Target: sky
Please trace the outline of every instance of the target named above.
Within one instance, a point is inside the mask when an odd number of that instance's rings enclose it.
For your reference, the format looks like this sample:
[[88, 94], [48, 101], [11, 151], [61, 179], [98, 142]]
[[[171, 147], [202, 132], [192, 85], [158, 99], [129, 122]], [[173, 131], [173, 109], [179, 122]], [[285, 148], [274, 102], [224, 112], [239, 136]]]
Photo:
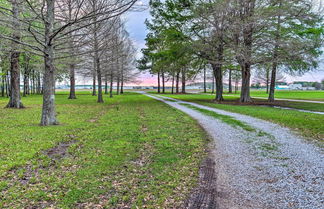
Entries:
[[[128, 12], [126, 17], [127, 21], [126, 26], [132, 40], [137, 50], [137, 58], [141, 58], [141, 49], [145, 47], [145, 38], [148, 31], [145, 25], [145, 20], [150, 18], [149, 9], [139, 12]], [[285, 76], [287, 82], [298, 81], [320, 81], [324, 79], [324, 56], [322, 56], [322, 62], [318, 70], [311, 72], [307, 73], [302, 76], [297, 77], [286, 75]], [[138, 81], [137, 85], [145, 86], [149, 86], [156, 85], [157, 81], [156, 76], [153, 76], [148, 73], [143, 73], [138, 77]], [[144, 0], [139, 2], [139, 4], [147, 5], [149, 0]]]

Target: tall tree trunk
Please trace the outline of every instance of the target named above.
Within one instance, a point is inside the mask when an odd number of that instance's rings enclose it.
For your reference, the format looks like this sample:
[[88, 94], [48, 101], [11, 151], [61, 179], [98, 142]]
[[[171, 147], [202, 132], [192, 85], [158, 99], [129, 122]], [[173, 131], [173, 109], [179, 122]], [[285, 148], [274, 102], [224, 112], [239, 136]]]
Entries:
[[[74, 59], [72, 59], [70, 65], [69, 64], [70, 70], [70, 93], [68, 99], [76, 99], [75, 86], [75, 63]], [[70, 55], [75, 56], [74, 49], [74, 44], [73, 35], [71, 32], [69, 35], [69, 47]], [[74, 8], [72, 6], [72, 1], [69, 1], [68, 3], [69, 21], [72, 21], [72, 13]], [[74, 28], [70, 27], [70, 31], [71, 30]]]
[[121, 75], [121, 85], [120, 94], [123, 94], [124, 92], [124, 68], [123, 63], [122, 61]]
[[269, 89], [270, 75], [270, 71], [267, 67], [266, 72], [266, 93], [269, 94]]
[[174, 94], [174, 84], [175, 76], [173, 71], [172, 80], [172, 86], [171, 93]]
[[203, 70], [204, 78], [203, 77], [204, 81], [202, 82], [204, 82], [203, 86], [204, 84], [203, 89], [204, 87], [204, 93], [207, 93], [206, 78], [206, 65], [204, 65], [204, 72]]
[[232, 93], [232, 69], [229, 69], [229, 93]]
[[217, 101], [221, 101], [225, 100], [223, 98], [223, 87], [222, 70], [222, 65], [220, 64], [212, 64], [214, 77], [215, 77], [216, 85], [216, 93], [215, 100]]
[[215, 92], [215, 77], [213, 73], [212, 80], [212, 94], [216, 93]]
[[250, 67], [251, 67], [249, 63], [244, 64], [246, 65], [241, 66], [242, 76], [242, 82], [241, 89], [240, 102], [246, 103], [244, 102], [250, 102], [252, 101], [250, 95], [250, 76], [251, 78]]
[[5, 75], [2, 75], [1, 78], [2, 79], [1, 86], [1, 96], [4, 97], [5, 95]]
[[[104, 102], [102, 92], [102, 76], [100, 63], [99, 50], [99, 46], [97, 30], [97, 24], [94, 24], [94, 48], [95, 52], [94, 52], [96, 67], [96, 71], [98, 86], [98, 97], [97, 101], [98, 103], [102, 103]], [[96, 21], [96, 20], [97, 19], [93, 20]]]
[[182, 69], [182, 93], [185, 94], [186, 92], [186, 74], [185, 69]]
[[43, 105], [42, 110], [41, 125], [45, 126], [50, 125], [57, 125], [58, 123], [56, 118], [55, 101], [55, 78], [54, 55], [54, 49], [52, 44], [51, 35], [53, 34], [54, 26], [54, 16], [55, 0], [46, 0], [46, 9], [45, 34], [45, 45], [44, 50], [45, 54], [44, 58], [45, 66], [44, 78], [43, 85], [44, 83], [43, 92]]
[[42, 93], [41, 80], [41, 75], [39, 71], [37, 74], [37, 92], [35, 93], [40, 94]]
[[161, 75], [162, 77], [162, 92], [164, 95], [165, 91], [165, 75], [163, 70]]
[[180, 93], [179, 92], [179, 85], [180, 75], [180, 71], [178, 71], [176, 75], [176, 94]]
[[238, 89], [238, 84], [239, 80], [237, 79], [235, 79], [235, 95], [237, 93]]
[[108, 77], [106, 74], [105, 79], [105, 94], [108, 94]]
[[13, 16], [12, 22], [13, 26], [15, 29], [12, 33], [12, 39], [16, 40], [12, 42], [12, 50], [10, 60], [10, 73], [11, 83], [10, 87], [11, 89], [10, 94], [10, 98], [9, 102], [6, 107], [9, 108], [24, 108], [24, 107], [21, 101], [20, 88], [20, 77], [19, 60], [20, 52], [18, 51], [18, 47], [17, 43], [15, 41], [19, 41], [21, 37], [20, 32], [20, 26], [18, 18], [20, 13], [18, 0], [13, 0], [11, 1], [12, 5], [12, 18]]
[[160, 72], [158, 72], [158, 93], [161, 93], [160, 86]]
[[[213, 68], [214, 75], [216, 84], [216, 95], [215, 100], [218, 101], [223, 101], [223, 71], [222, 73], [223, 54], [224, 48], [223, 43], [220, 43], [217, 48], [217, 62], [216, 64], [212, 64]], [[222, 38], [221, 39], [222, 41]]]
[[97, 60], [97, 71], [98, 87], [98, 98], [97, 102], [99, 103], [103, 103], [104, 102], [103, 98], [102, 89], [102, 77], [100, 63], [100, 61], [99, 54], [96, 60]]
[[245, 6], [241, 9], [246, 11], [243, 12], [245, 13], [243, 17], [244, 24], [243, 31], [243, 46], [244, 44], [243, 51], [244, 57], [239, 60], [242, 72], [242, 85], [240, 98], [240, 102], [251, 102], [250, 91], [251, 68], [252, 52], [253, 42], [254, 24], [255, 26], [253, 18], [255, 6], [255, 0], [248, 0], [242, 4]]
[[121, 81], [121, 85], [120, 94], [124, 94], [124, 77], [122, 73]]
[[[96, 96], [97, 95], [96, 90], [96, 63], [95, 65], [94, 63], [93, 76], [93, 82], [92, 86], [93, 86], [92, 96]], [[95, 63], [95, 61], [93, 62]]]
[[7, 71], [6, 78], [6, 93], [7, 99], [10, 95], [10, 84], [8, 72]]
[[117, 90], [116, 94], [119, 95], [120, 93], [120, 77], [118, 74], [117, 79]]
[[114, 97], [113, 96], [113, 71], [111, 71], [110, 80], [110, 98]]
[[76, 99], [75, 88], [75, 64], [70, 64], [70, 94], [68, 98], [69, 99]]
[[[279, 13], [277, 17], [277, 23], [275, 37], [275, 45], [273, 53], [273, 59], [271, 77], [270, 90], [268, 100], [270, 102], [274, 102], [275, 100], [275, 96], [274, 98], [275, 92], [275, 88], [276, 78], [278, 63], [278, 54], [280, 37], [281, 23], [281, 18], [280, 9], [279, 9]], [[278, 9], [279, 8], [281, 8], [281, 1], [279, 1]]]

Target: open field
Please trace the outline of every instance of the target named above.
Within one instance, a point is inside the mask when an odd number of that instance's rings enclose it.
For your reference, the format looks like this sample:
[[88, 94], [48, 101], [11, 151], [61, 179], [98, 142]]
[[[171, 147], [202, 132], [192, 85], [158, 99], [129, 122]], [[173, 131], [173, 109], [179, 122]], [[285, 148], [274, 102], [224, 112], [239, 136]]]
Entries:
[[[23, 103], [27, 108], [19, 110], [0, 108], [1, 121], [0, 140], [0, 208], [21, 208], [25, 206], [39, 208], [45, 207], [66, 208], [86, 207], [91, 208], [104, 206], [109, 208], [136, 207], [140, 208], [179, 207], [183, 205], [188, 196], [197, 183], [199, 165], [204, 157], [207, 140], [206, 134], [194, 120], [177, 110], [170, 108], [166, 105], [145, 96], [132, 93], [116, 96], [112, 99], [105, 98], [106, 104], [96, 104], [96, 97], [78, 93], [78, 100], [67, 100], [67, 95], [56, 95], [58, 118], [61, 124], [57, 126], [42, 127], [38, 125], [40, 116], [41, 104], [41, 96], [31, 96], [23, 99]], [[7, 99], [0, 97], [0, 106], [5, 106]]]
[[[205, 105], [207, 106], [229, 111], [248, 115], [273, 122], [292, 129], [296, 131], [306, 137], [310, 138], [314, 138], [318, 140], [323, 146], [324, 142], [324, 115], [309, 113], [301, 112], [294, 110], [279, 109], [271, 107], [264, 106], [248, 105], [243, 105], [235, 104], [235, 102], [229, 103], [220, 104], [213, 102], [214, 96], [205, 94], [184, 94], [186, 95], [179, 94], [175, 95], [169, 94], [164, 94], [164, 96]], [[285, 102], [284, 105], [288, 107], [296, 108], [315, 111], [320, 111], [324, 112], [324, 104], [316, 104], [297, 102]], [[234, 100], [234, 98], [225, 97], [225, 99]]]
[[[320, 101], [324, 101], [324, 91], [307, 91], [281, 90], [277, 90], [275, 93], [275, 98], [286, 99], [306, 100]], [[262, 91], [256, 90], [252, 90], [251, 92], [251, 96], [254, 97], [261, 97], [268, 98], [268, 94], [263, 90]], [[239, 92], [235, 94], [229, 94], [232, 96], [238, 97], [240, 96]], [[225, 95], [227, 95], [225, 90]]]

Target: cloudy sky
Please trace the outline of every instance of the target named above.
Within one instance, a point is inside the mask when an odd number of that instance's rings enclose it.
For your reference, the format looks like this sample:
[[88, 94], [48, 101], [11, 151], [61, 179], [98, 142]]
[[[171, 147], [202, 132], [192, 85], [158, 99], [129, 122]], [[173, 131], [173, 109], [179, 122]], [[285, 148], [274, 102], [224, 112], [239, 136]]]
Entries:
[[[148, 10], [144, 10], [146, 11], [138, 12], [129, 12], [127, 15], [127, 28], [134, 43], [134, 44], [138, 51], [138, 55], [137, 53], [138, 59], [141, 55], [140, 50], [145, 47], [145, 39], [147, 32], [147, 30], [144, 22], [147, 18], [151, 18]], [[295, 81], [320, 81], [324, 79], [324, 58], [323, 56], [322, 61], [323, 62], [318, 70], [313, 72], [310, 72], [300, 77], [294, 77], [286, 75], [285, 77], [288, 82]], [[153, 76], [147, 73], [144, 73], [138, 78], [139, 82], [138, 86], [139, 85], [156, 85], [156, 80], [155, 76]], [[149, 0], [144, 0], [140, 3], [146, 5], [147, 5], [148, 1]]]

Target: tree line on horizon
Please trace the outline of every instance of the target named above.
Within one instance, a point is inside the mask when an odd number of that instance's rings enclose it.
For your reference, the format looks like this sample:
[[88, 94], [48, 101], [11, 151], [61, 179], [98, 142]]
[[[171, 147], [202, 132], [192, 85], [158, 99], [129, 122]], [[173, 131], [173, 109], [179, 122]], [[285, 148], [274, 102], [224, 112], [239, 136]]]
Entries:
[[158, 92], [165, 92], [165, 81], [172, 81], [172, 93], [185, 93], [186, 82], [196, 77], [199, 72], [203, 74], [205, 83], [206, 77], [206, 70], [212, 73], [216, 89], [215, 101], [223, 101], [223, 85], [224, 75], [228, 76], [229, 85], [231, 89], [232, 81], [240, 80], [241, 85], [240, 102], [244, 103], [252, 101], [250, 96], [251, 78], [252, 72], [263, 79], [267, 84], [270, 102], [274, 102], [275, 84], [278, 79], [279, 71], [293, 75], [301, 75], [317, 68], [322, 54], [324, 28], [322, 3], [311, 0], [179, 0], [150, 0], [150, 13], [152, 17], [145, 21], [149, 32], [146, 38], [146, 47], [142, 49], [143, 55], [138, 62], [138, 68], [156, 75], [158, 79]]

